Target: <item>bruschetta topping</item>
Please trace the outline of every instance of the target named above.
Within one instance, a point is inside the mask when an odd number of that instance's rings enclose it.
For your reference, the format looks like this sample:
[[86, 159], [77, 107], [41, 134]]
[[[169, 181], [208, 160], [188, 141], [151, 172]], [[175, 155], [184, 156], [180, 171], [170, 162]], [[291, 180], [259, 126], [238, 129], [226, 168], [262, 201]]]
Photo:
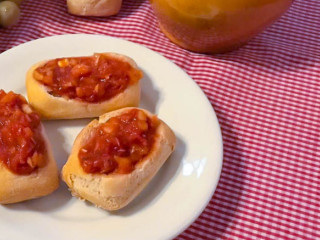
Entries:
[[29, 174], [36, 170], [36, 169], [45, 165], [45, 159], [44, 155], [46, 151], [44, 139], [41, 134], [40, 119], [39, 115], [32, 110], [27, 103], [24, 97], [18, 94], [11, 92], [6, 93], [6, 92], [0, 89], [0, 161], [12, 172], [20, 175]]
[[154, 142], [158, 119], [155, 117], [150, 118], [142, 111], [137, 109], [133, 109], [118, 116], [110, 118], [107, 122], [100, 124], [96, 127], [93, 130], [86, 142], [81, 148], [78, 155], [83, 170], [88, 173], [93, 173], [110, 174], [112, 173], [127, 174], [131, 172], [135, 169], [135, 165], [140, 161], [143, 161], [144, 158], [150, 151]]
[[142, 72], [132, 66], [128, 63], [118, 58], [101, 54], [94, 54], [93, 56], [83, 57], [62, 58], [51, 60], [36, 69], [33, 74], [33, 77], [47, 88], [48, 93], [56, 97], [63, 97], [67, 99], [75, 99], [91, 103], [98, 103], [110, 99], [123, 91], [131, 84], [133, 84], [140, 80], [142, 76]]

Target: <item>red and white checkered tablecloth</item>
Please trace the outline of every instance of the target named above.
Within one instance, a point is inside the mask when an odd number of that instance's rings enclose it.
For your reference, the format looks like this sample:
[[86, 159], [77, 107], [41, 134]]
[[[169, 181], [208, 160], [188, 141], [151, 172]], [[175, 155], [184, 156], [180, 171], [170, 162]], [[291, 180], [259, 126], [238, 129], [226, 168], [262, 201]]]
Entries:
[[156, 19], [147, 0], [124, 0], [120, 15], [108, 18], [87, 18], [72, 16], [67, 13], [65, 0], [48, 1], [44, 0], [25, 0], [22, 6], [22, 17], [17, 25], [10, 29], [0, 29], [0, 52], [30, 40], [60, 34], [76, 33], [101, 34], [123, 38], [146, 46], [170, 59], [186, 71], [203, 90], [211, 102], [221, 125], [224, 144], [224, 160], [221, 178], [215, 193], [207, 207], [198, 219], [175, 239], [320, 239], [320, 0], [296, 0], [290, 9], [280, 20], [239, 50], [227, 54], [214, 56], [192, 53], [175, 46], [159, 30]]

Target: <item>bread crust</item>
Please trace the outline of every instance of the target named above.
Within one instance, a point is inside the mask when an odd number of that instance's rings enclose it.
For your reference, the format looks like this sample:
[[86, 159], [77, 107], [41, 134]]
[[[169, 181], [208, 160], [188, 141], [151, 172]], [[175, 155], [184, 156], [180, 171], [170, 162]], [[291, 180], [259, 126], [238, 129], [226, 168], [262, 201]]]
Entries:
[[47, 151], [46, 156], [46, 162], [45, 166], [36, 170], [30, 174], [26, 175], [18, 175], [12, 172], [0, 161], [0, 204], [8, 204], [15, 203], [36, 198], [48, 195], [58, 188], [59, 184], [59, 175], [56, 163], [53, 156], [49, 143], [44, 130], [43, 126], [41, 124], [41, 130], [43, 138], [44, 136], [45, 146]]
[[[97, 103], [89, 103], [84, 101], [80, 101], [72, 99], [66, 99], [62, 97], [55, 97], [49, 94], [46, 87], [33, 78], [33, 74], [36, 69], [48, 61], [42, 61], [35, 64], [28, 70], [26, 77], [26, 86], [28, 99], [30, 104], [40, 115], [42, 119], [65, 119], [86, 118], [97, 117], [107, 112], [126, 107], [137, 107], [140, 101], [140, 79], [133, 84], [131, 84], [122, 92], [110, 99]], [[115, 53], [103, 53], [103, 55], [109, 56], [129, 63], [134, 68], [139, 70], [137, 65], [133, 59], [123, 55]]]
[[67, 0], [67, 2], [68, 12], [75, 15], [86, 16], [109, 16], [117, 14], [120, 10], [122, 4], [122, 0]]
[[[120, 115], [134, 108], [125, 108], [101, 115], [99, 120], [94, 120], [85, 127], [76, 138], [70, 155], [67, 162], [62, 169], [62, 178], [66, 183], [74, 196], [90, 201], [99, 207], [110, 211], [117, 210], [124, 207], [134, 199], [144, 188], [158, 171], [174, 150], [176, 142], [176, 136], [166, 123], [159, 119], [159, 124], [156, 131], [156, 139], [150, 152], [145, 159], [137, 164], [134, 171], [128, 174], [111, 174], [107, 175], [101, 174], [89, 174], [84, 171], [80, 164], [78, 157], [78, 151], [90, 136], [92, 128], [102, 123], [106, 122], [109, 118]], [[154, 116], [149, 112], [142, 109], [149, 117]]]

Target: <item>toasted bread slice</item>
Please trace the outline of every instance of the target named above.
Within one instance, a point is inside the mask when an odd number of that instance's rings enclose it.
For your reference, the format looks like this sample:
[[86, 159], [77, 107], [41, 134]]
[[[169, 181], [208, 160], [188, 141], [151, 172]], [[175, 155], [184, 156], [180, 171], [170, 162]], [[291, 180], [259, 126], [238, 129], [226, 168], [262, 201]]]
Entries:
[[[82, 130], [75, 140], [70, 156], [62, 171], [62, 177], [68, 186], [73, 195], [82, 199], [88, 200], [99, 207], [110, 211], [122, 208], [132, 201], [144, 188], [150, 181], [158, 171], [174, 150], [176, 142], [176, 138], [174, 133], [164, 122], [160, 120], [155, 132], [155, 140], [148, 155], [144, 157], [143, 161], [139, 161], [136, 165], [134, 170], [130, 173], [124, 174], [115, 173], [109, 174], [96, 174], [86, 173], [81, 166], [78, 155], [80, 149], [90, 136], [92, 129], [103, 123], [107, 122], [111, 118], [123, 114], [133, 108], [125, 108], [101, 115], [99, 120], [94, 120]], [[151, 113], [145, 110], [140, 109], [149, 117], [154, 117]]]
[[135, 79], [134, 83], [130, 84], [121, 92], [109, 99], [99, 102], [88, 102], [76, 99], [69, 99], [62, 96], [54, 96], [49, 93], [49, 88], [34, 78], [34, 71], [39, 67], [44, 65], [47, 61], [43, 61], [32, 66], [27, 73], [26, 80], [26, 84], [28, 99], [31, 106], [40, 114], [43, 119], [67, 119], [86, 118], [97, 117], [107, 112], [126, 107], [137, 107], [140, 101], [140, 80], [143, 75], [141, 71], [139, 70], [135, 61], [128, 57], [120, 54], [112, 53], [102, 53], [104, 55], [130, 64], [134, 70], [135, 70], [140, 74], [134, 75], [139, 79]]

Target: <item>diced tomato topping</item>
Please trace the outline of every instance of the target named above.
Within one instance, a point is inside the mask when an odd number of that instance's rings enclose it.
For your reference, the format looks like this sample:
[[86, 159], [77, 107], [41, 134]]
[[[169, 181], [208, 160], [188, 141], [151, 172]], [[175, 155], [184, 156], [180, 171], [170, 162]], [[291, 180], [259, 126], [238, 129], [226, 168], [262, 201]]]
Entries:
[[135, 169], [135, 165], [145, 157], [150, 151], [154, 142], [158, 120], [156, 117], [150, 118], [142, 111], [137, 109], [133, 109], [119, 116], [110, 118], [106, 123], [101, 124], [97, 127], [93, 129], [93, 132], [85, 144], [81, 147], [78, 155], [81, 165], [86, 173], [99, 173], [104, 174], [117, 173], [126, 174], [131, 172]]
[[32, 110], [27, 103], [24, 97], [18, 94], [11, 92], [7, 93], [0, 89], [0, 160], [11, 172], [18, 174], [29, 174], [36, 170], [36, 169], [45, 165], [45, 145], [44, 140], [41, 134], [40, 122], [40, 118], [38, 114], [32, 111]]
[[95, 54], [90, 57], [84, 57], [62, 58], [49, 61], [45, 64], [37, 68], [34, 72], [33, 77], [38, 81], [46, 86], [50, 94], [56, 97], [63, 97], [69, 99], [76, 99], [93, 103], [104, 101], [109, 99], [124, 91], [129, 85], [137, 82], [142, 76], [142, 72], [134, 68], [128, 63], [119, 59], [101, 54]]

